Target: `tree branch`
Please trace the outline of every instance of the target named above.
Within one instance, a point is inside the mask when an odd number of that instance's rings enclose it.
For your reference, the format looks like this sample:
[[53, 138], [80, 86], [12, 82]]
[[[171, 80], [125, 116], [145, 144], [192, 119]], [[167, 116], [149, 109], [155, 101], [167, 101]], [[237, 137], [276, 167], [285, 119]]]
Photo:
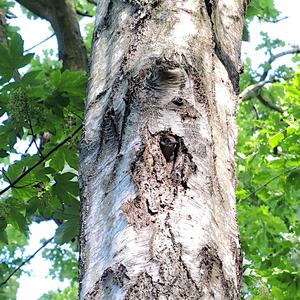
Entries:
[[275, 79], [263, 81], [249, 86], [240, 93], [239, 97], [239, 101], [246, 101], [251, 99], [255, 97], [264, 105], [270, 108], [271, 109], [276, 111], [280, 113], [283, 113], [283, 110], [279, 107], [278, 107], [273, 103], [272, 102], [267, 100], [261, 95], [261, 91], [264, 85], [268, 83], [271, 83], [279, 81], [277, 80], [274, 78]]
[[260, 94], [261, 90], [265, 84], [270, 83], [273, 81], [267, 80], [265, 81], [261, 81], [257, 83], [251, 85], [244, 89], [239, 95], [239, 99], [240, 101], [244, 101], [252, 99], [254, 97], [256, 97]]
[[63, 61], [63, 70], [67, 69], [72, 70], [87, 70], [88, 62], [86, 49], [81, 35], [76, 13], [74, 6], [67, 0], [58, 0], [52, 1], [44, 0], [40, 1], [32, 0], [15, 0], [20, 4], [41, 18], [45, 19], [50, 22], [53, 29], [57, 37], [59, 58]]
[[40, 158], [37, 162], [25, 171], [5, 188], [0, 191], [0, 195], [4, 194], [6, 192], [12, 188], [22, 179], [34, 169], [38, 166], [43, 162], [55, 152], [62, 146], [70, 140], [82, 129], [82, 125], [80, 125], [75, 131], [64, 140], [53, 148], [53, 149], [48, 152], [45, 156]]
[[16, 2], [17, 2], [23, 6], [36, 15], [44, 19], [46, 19], [48, 20], [50, 12], [50, 8], [47, 0], [42, 0], [38, 1], [34, 0], [16, 0]]
[[24, 51], [24, 52], [28, 52], [37, 47], [51, 38], [55, 36], [55, 33], [52, 34], [40, 42], [29, 48], [25, 50]]
[[0, 287], [3, 287], [18, 270], [19, 270], [27, 263], [39, 252], [54, 239], [54, 236], [44, 242], [37, 250], [24, 261], [15, 269], [11, 272], [3, 282], [1, 282]]
[[29, 144], [27, 148], [24, 153], [25, 154], [27, 154], [32, 145], [34, 141], [33, 137]]
[[276, 111], [280, 113], [283, 113], [283, 110], [279, 107], [278, 107], [273, 103], [272, 102], [267, 100], [260, 94], [258, 95], [257, 96], [257, 97], [263, 105], [264, 105], [270, 108], [271, 109]]
[[285, 51], [279, 53], [275, 55], [271, 55], [267, 63], [267, 67], [266, 68], [261, 76], [259, 81], [265, 81], [266, 77], [267, 79], [268, 74], [271, 69], [271, 64], [277, 59], [283, 56], [291, 54], [295, 54], [300, 53], [300, 49], [299, 47], [295, 47], [295, 48]]

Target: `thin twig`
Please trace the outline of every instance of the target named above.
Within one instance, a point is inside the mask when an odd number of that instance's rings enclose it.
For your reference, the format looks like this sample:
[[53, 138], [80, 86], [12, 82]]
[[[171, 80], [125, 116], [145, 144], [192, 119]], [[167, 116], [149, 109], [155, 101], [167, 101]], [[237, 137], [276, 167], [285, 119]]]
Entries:
[[55, 36], [55, 33], [52, 34], [40, 42], [33, 46], [25, 50], [24, 51], [24, 52], [28, 52], [37, 47], [43, 43], [50, 39], [54, 36]]
[[279, 174], [273, 177], [262, 185], [252, 192], [247, 196], [246, 197], [241, 199], [241, 201], [243, 201], [249, 199], [250, 197], [258, 192], [268, 185], [270, 183], [281, 176], [288, 172], [289, 173], [299, 168], [299, 166], [295, 166], [297, 167], [294, 167], [288, 170], [286, 170]]
[[[258, 98], [261, 94], [262, 89], [266, 84], [279, 82], [281, 80], [274, 77], [267, 80], [261, 81], [257, 83], [250, 85], [242, 91], [239, 95], [239, 101], [246, 101], [250, 100], [255, 97], [257, 97]], [[264, 99], [263, 100], [259, 99], [263, 104], [279, 112], [284, 112], [281, 110], [282, 109], [277, 107], [273, 104]], [[293, 78], [293, 76], [287, 76], [283, 78], [280, 79], [287, 80]]]
[[29, 144], [27, 148], [24, 153], [25, 154], [27, 154], [32, 145], [34, 141], [33, 137]]
[[262, 20], [269, 23], [277, 23], [286, 19], [288, 19], [288, 17], [286, 16], [284, 17], [283, 17], [279, 19], [273, 20], [269, 20], [263, 17], [258, 17], [259, 20]]
[[40, 156], [41, 157], [43, 157], [43, 155], [38, 145], [37, 144], [36, 139], [36, 135], [34, 133], [32, 124], [31, 119], [28, 112], [27, 111], [27, 115], [29, 126], [33, 140], [33, 141]]
[[8, 11], [5, 15], [6, 18], [9, 19], [14, 19], [18, 17], [13, 13]]
[[19, 270], [27, 263], [40, 251], [48, 244], [54, 239], [54, 236], [44, 242], [36, 251], [25, 260], [15, 269], [10, 273], [7, 277], [0, 285], [0, 287], [3, 287], [15, 273]]
[[82, 129], [82, 125], [80, 125], [75, 131], [64, 140], [53, 148], [53, 149], [48, 152], [48, 153], [29, 168], [25, 171], [10, 184], [5, 188], [0, 191], [0, 195], [4, 194], [6, 192], [11, 189], [11, 188], [28, 174], [34, 169], [47, 159], [50, 156], [62, 146], [70, 140]]
[[3, 177], [5, 177], [9, 184], [13, 184], [12, 183], [10, 179], [6, 174], [6, 172], [4, 168], [2, 168], [1, 172], [3, 175]]
[[86, 12], [81, 11], [77, 9], [76, 8], [76, 13], [81, 16], [86, 17], [94, 17], [92, 15], [85, 11]]

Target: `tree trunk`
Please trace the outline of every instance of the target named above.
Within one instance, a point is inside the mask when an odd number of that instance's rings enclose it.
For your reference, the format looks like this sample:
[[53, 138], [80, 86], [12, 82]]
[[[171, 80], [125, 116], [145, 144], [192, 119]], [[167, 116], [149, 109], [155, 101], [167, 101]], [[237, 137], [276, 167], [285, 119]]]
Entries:
[[246, 1], [161, 0], [109, 0], [99, 2], [94, 38], [94, 44], [83, 140], [81, 150], [81, 170], [80, 174], [82, 209], [80, 268], [80, 299], [239, 299], [242, 270], [242, 262], [235, 208], [235, 166], [234, 155], [236, 140], [236, 127], [235, 120], [238, 86], [241, 38]]

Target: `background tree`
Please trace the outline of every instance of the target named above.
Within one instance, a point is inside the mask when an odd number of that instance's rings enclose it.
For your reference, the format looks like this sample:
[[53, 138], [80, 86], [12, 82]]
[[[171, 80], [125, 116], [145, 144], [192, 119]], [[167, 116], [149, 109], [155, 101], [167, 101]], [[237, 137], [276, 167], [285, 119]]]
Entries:
[[[86, 54], [83, 46], [78, 47], [83, 54], [67, 63], [68, 56], [75, 48], [69, 49], [70, 45], [81, 45], [77, 21], [95, 14], [95, 1], [54, 1], [66, 8], [68, 19], [74, 24], [64, 27], [56, 6], [43, 0], [43, 8], [48, 7], [48, 13], [38, 8], [37, 1], [21, 1], [31, 11], [25, 11], [29, 18], [43, 17], [50, 21], [54, 31], [60, 41], [59, 62], [50, 55], [51, 51], [45, 51], [45, 58], [39, 58], [24, 51], [22, 38], [16, 33], [19, 29], [5, 24], [5, 16], [9, 23], [15, 1], [0, 1], [1, 12], [0, 33], [2, 44], [0, 48], [0, 66], [1, 86], [0, 109], [3, 122], [0, 128], [0, 152], [2, 167], [1, 181], [5, 190], [1, 193], [0, 208], [0, 269], [1, 299], [14, 299], [22, 268], [17, 268], [28, 259], [21, 255], [28, 240], [28, 227], [31, 223], [54, 219], [59, 225], [55, 238], [44, 247], [44, 255], [54, 261], [51, 275], [60, 278], [69, 278], [77, 282], [76, 259], [77, 244], [74, 240], [78, 234], [79, 222], [79, 209], [77, 179], [79, 133], [83, 116], [86, 78], [84, 74], [73, 70], [83, 70]], [[238, 160], [239, 182], [237, 194], [242, 241], [246, 259], [244, 293], [245, 297], [257, 299], [293, 299], [297, 297], [299, 282], [299, 247], [298, 189], [298, 154], [299, 126], [298, 122], [299, 76], [296, 68], [290, 69], [282, 66], [274, 70], [274, 64], [281, 59], [277, 55], [284, 52], [297, 53], [297, 47], [285, 47], [282, 41], [275, 41], [265, 36], [259, 51], [268, 53], [269, 57], [259, 70], [252, 70], [250, 59], [246, 61], [241, 81], [241, 90], [250, 85], [260, 85], [248, 99], [242, 97], [238, 118], [240, 133], [237, 155]], [[273, 1], [252, 1], [247, 14], [246, 25], [256, 18], [265, 21], [276, 22], [282, 18], [274, 7]], [[72, 299], [77, 292], [75, 283], [62, 294], [51, 292], [44, 299]], [[16, 147], [19, 140], [25, 141], [29, 147], [14, 162], [11, 156], [19, 152]], [[85, 42], [88, 54], [91, 48], [92, 24], [88, 24]], [[66, 44], [62, 38], [71, 36], [72, 40]], [[60, 247], [64, 243], [69, 243], [71, 248]], [[244, 40], [249, 35], [244, 26]], [[293, 60], [296, 66], [299, 60], [294, 55]], [[19, 77], [17, 71], [26, 64], [27, 68], [19, 71]], [[76, 34], [68, 35], [68, 30]], [[78, 59], [79, 63], [72, 63]]]

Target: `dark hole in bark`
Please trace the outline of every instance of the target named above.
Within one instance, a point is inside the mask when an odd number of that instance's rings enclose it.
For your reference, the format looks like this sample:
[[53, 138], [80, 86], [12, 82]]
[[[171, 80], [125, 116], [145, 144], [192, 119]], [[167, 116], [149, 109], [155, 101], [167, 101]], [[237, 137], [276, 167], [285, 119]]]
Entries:
[[169, 130], [163, 134], [160, 140], [160, 147], [163, 154], [167, 162], [170, 162], [175, 160], [178, 153], [179, 145], [179, 138], [177, 135], [173, 134], [171, 130]]
[[183, 106], [184, 105], [184, 101], [181, 97], [178, 97], [174, 98], [171, 102], [177, 106]]

